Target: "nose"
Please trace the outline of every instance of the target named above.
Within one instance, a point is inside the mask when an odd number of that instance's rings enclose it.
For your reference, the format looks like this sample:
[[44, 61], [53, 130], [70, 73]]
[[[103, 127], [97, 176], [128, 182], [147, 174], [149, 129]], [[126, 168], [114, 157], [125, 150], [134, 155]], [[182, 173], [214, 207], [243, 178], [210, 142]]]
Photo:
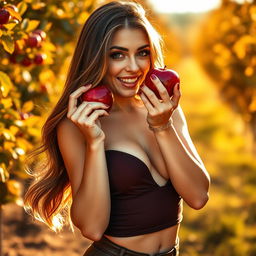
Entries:
[[135, 72], [139, 70], [139, 66], [135, 57], [130, 57], [127, 62], [126, 69], [126, 71], [130, 71]]

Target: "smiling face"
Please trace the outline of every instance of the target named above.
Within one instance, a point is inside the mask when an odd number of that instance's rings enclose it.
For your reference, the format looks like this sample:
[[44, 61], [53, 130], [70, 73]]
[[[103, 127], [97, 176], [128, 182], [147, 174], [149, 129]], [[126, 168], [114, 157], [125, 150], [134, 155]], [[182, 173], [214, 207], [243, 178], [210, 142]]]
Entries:
[[117, 31], [114, 35], [111, 42], [108, 54], [108, 69], [106, 74], [103, 80], [103, 82], [107, 84], [114, 95], [125, 97], [131, 97], [135, 95], [138, 91], [140, 86], [144, 80], [146, 75], [149, 70], [151, 66], [150, 49], [149, 41], [146, 33], [141, 29], [136, 29], [124, 28]]

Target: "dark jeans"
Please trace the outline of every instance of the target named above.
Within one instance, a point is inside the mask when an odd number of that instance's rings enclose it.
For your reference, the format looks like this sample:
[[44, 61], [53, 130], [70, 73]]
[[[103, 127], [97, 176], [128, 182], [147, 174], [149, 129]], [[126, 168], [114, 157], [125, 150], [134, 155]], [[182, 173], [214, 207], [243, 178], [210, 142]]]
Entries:
[[[104, 236], [99, 241], [93, 242], [89, 248], [88, 248], [83, 256], [148, 256], [151, 254], [137, 252], [126, 248], [116, 244], [111, 241]], [[159, 253], [154, 254], [154, 256], [178, 256], [178, 244], [171, 249], [167, 252]]]

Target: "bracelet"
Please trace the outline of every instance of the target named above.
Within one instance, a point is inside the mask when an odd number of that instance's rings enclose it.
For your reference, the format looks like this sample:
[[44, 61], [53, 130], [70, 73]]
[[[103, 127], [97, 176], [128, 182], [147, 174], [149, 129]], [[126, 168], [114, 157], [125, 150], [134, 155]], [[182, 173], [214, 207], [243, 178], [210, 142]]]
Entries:
[[164, 130], [168, 128], [173, 124], [172, 119], [170, 119], [167, 123], [161, 126], [151, 126], [149, 123], [149, 129], [155, 132], [159, 132]]

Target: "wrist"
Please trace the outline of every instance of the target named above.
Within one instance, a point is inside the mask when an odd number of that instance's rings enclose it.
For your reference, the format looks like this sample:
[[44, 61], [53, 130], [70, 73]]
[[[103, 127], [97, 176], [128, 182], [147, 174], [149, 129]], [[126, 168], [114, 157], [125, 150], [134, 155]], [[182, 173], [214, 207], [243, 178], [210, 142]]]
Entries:
[[149, 129], [154, 132], [160, 132], [166, 130], [173, 125], [173, 123], [172, 119], [168, 119], [170, 120], [165, 124], [158, 126], [153, 126], [149, 124]]
[[89, 143], [86, 145], [87, 149], [87, 150], [92, 151], [97, 151], [102, 148], [104, 148], [104, 139], [100, 140], [94, 141], [90, 143]]

